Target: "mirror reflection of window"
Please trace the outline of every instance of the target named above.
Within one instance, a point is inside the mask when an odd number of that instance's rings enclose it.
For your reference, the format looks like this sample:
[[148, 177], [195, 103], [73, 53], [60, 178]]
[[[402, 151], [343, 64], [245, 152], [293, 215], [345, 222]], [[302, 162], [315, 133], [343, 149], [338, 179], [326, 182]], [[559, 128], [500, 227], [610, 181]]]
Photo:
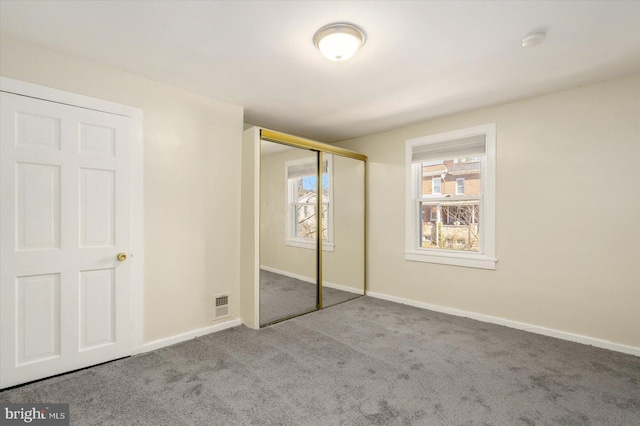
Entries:
[[[286, 237], [286, 244], [301, 247], [315, 248], [317, 223], [317, 183], [316, 162], [314, 158], [305, 158], [285, 162], [287, 181], [287, 207], [288, 223]], [[322, 228], [323, 250], [333, 250], [333, 209], [332, 205], [333, 193], [333, 156], [325, 153], [323, 163], [323, 171], [321, 180], [322, 194]]]

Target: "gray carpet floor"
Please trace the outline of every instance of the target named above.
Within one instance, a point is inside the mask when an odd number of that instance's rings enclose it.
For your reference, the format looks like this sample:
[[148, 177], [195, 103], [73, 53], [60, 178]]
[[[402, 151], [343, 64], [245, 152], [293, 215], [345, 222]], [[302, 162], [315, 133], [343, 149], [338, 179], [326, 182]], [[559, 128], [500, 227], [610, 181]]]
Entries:
[[[260, 324], [267, 324], [285, 318], [310, 312], [316, 310], [316, 285], [303, 281], [272, 272], [260, 270]], [[323, 286], [323, 307], [332, 306], [361, 296], [361, 295]]]
[[632, 356], [367, 297], [363, 297], [256, 331], [240, 326], [162, 349], [1, 392], [0, 402], [27, 402], [70, 403], [72, 425], [497, 425], [640, 425], [640, 358]]

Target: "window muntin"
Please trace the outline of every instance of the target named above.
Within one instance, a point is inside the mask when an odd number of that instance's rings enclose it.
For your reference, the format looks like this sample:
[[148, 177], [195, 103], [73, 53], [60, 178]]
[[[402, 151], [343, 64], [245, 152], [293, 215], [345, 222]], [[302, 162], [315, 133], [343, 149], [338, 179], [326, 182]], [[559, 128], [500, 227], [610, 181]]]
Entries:
[[[315, 158], [307, 158], [300, 160], [286, 161], [287, 185], [287, 228], [285, 244], [294, 246], [312, 249], [316, 249], [317, 193], [317, 187], [316, 162]], [[322, 228], [323, 249], [328, 250], [333, 250], [332, 233], [332, 158], [331, 154], [325, 154], [321, 182], [321, 192], [323, 211]]]
[[[495, 123], [482, 126], [418, 138], [407, 141], [406, 160], [407, 167], [406, 242], [405, 258], [408, 260], [495, 269]], [[434, 191], [438, 184], [432, 182], [437, 179], [441, 181], [439, 194]]]

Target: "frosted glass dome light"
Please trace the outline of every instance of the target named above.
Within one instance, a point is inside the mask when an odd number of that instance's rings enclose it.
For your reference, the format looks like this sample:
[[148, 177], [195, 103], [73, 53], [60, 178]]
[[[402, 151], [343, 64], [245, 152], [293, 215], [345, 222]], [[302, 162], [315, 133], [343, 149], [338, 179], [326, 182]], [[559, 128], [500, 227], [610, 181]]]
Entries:
[[323, 27], [316, 32], [313, 38], [313, 42], [323, 55], [329, 59], [334, 61], [341, 62], [350, 58], [365, 43], [365, 36], [362, 30], [353, 25], [344, 23], [335, 23]]

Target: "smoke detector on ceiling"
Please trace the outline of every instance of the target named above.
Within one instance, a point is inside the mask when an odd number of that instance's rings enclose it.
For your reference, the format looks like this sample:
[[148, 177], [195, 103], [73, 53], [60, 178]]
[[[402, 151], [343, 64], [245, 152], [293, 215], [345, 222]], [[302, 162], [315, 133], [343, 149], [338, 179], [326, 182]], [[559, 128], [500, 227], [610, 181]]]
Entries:
[[533, 31], [528, 34], [522, 38], [522, 48], [528, 48], [536, 46], [540, 44], [545, 40], [546, 36], [546, 31], [542, 30], [536, 30], [538, 31]]

